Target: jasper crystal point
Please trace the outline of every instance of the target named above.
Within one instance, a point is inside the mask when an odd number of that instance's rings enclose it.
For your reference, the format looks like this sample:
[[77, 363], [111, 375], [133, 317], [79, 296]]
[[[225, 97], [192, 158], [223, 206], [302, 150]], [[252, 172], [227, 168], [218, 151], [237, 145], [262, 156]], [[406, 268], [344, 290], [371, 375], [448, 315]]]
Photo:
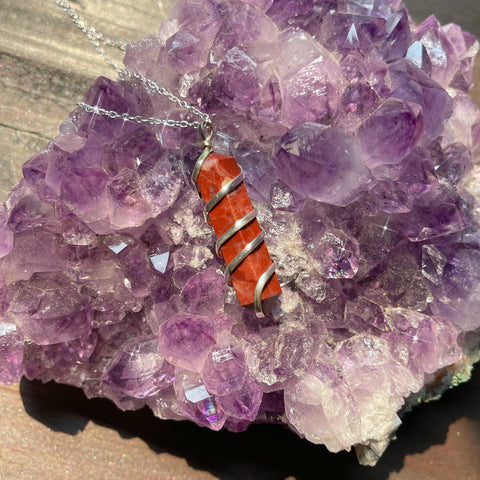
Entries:
[[[248, 306], [254, 303], [256, 285], [262, 275], [273, 264], [264, 241], [230, 273], [230, 279], [236, 292], [240, 305]], [[203, 200], [207, 206], [222, 188], [241, 174], [241, 170], [234, 158], [212, 152], [209, 154], [203, 163], [197, 179], [198, 188]], [[254, 211], [252, 204], [247, 192], [245, 185], [241, 184], [222, 198], [209, 214], [209, 220], [219, 240], [225, 235], [240, 221]], [[225, 241], [220, 248], [219, 252], [227, 265], [233, 264], [244, 248], [261, 235], [261, 229], [257, 220], [253, 219], [248, 224]], [[275, 273], [266, 283], [261, 294], [261, 300], [275, 298], [281, 294], [281, 289]]]
[[[156, 81], [214, 117], [214, 151], [235, 159], [243, 168], [248, 189], [283, 291], [270, 313], [259, 321], [252, 310], [242, 307], [233, 289], [223, 278], [224, 261], [215, 255], [215, 234], [203, 215], [203, 204], [189, 178], [201, 150], [197, 131], [135, 123], [76, 109], [60, 128], [60, 135], [23, 165], [23, 176], [0, 211], [0, 383], [18, 382], [21, 376], [77, 385], [90, 397], [106, 396], [125, 410], [148, 405], [159, 418], [188, 419], [213, 430], [244, 431], [251, 422], [282, 422], [301, 436], [335, 451], [356, 447], [361, 462], [372, 464], [379, 458], [411, 405], [434, 397], [469, 374], [478, 353], [480, 322], [480, 233], [478, 228], [480, 111], [468, 96], [478, 41], [455, 25], [441, 26], [433, 16], [416, 26], [400, 1], [178, 0], [160, 30], [126, 49], [125, 66]], [[86, 103], [123, 114], [191, 121], [188, 112], [129, 78], [101, 78], [85, 94]]]

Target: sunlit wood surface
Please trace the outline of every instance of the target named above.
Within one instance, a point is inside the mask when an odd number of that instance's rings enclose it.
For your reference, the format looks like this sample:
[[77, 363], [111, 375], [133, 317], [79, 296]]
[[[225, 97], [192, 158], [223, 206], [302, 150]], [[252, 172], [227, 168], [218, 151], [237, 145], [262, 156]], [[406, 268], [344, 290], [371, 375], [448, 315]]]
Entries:
[[[57, 479], [85, 480], [108, 479], [170, 479], [281, 480], [326, 479], [423, 480], [480, 480], [480, 376], [477, 370], [472, 382], [446, 394], [442, 401], [420, 407], [408, 416], [399, 433], [399, 440], [393, 443], [375, 469], [358, 466], [353, 454], [331, 454], [300, 439], [279, 427], [255, 426], [244, 434], [214, 433], [186, 423], [164, 422], [156, 419], [147, 411], [128, 413], [118, 411], [110, 402], [102, 400], [87, 401], [79, 390], [62, 386], [23, 381], [21, 385], [0, 386], [0, 480]], [[54, 4], [54, 0], [0, 0], [0, 180], [0, 198], [4, 199], [13, 184], [21, 177], [21, 164], [57, 135], [59, 126], [97, 75], [113, 76], [111, 72], [94, 53], [83, 36]], [[113, 37], [134, 40], [155, 30], [171, 3], [152, 0], [80, 0], [74, 4], [103, 31]], [[476, 0], [406, 0], [414, 19], [421, 20], [433, 12], [444, 24], [453, 21], [480, 36], [480, 2]], [[474, 98], [480, 102], [480, 68], [476, 68]]]

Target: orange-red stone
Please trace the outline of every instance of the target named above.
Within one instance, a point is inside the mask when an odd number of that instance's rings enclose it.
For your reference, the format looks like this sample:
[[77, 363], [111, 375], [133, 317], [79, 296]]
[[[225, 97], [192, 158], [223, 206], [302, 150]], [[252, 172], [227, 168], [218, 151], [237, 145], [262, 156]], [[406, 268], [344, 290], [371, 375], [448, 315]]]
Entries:
[[[263, 243], [251, 254], [232, 272], [231, 279], [241, 305], [246, 306], [253, 304], [254, 291], [259, 278], [272, 263], [266, 244]], [[198, 176], [197, 181], [202, 198], [206, 204], [222, 187], [240, 174], [240, 169], [235, 158], [212, 152], [205, 160]], [[210, 220], [218, 238], [229, 229], [238, 220], [242, 218], [251, 211], [253, 207], [244, 184], [242, 183], [220, 201], [209, 214]], [[225, 243], [221, 249], [221, 253], [227, 265], [231, 262], [240, 251], [262, 231], [256, 218]], [[267, 283], [260, 298], [264, 300], [277, 296], [282, 292], [277, 276], [273, 275]]]

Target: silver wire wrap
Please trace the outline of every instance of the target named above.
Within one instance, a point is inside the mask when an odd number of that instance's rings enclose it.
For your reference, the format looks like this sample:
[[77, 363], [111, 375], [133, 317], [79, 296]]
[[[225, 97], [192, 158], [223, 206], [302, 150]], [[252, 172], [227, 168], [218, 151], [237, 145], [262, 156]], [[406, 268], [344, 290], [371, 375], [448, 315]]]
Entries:
[[[196, 187], [199, 194], [201, 196], [197, 180], [204, 162], [213, 150], [211, 141], [212, 133], [211, 123], [203, 122], [199, 129], [203, 142], [203, 150], [194, 167], [191, 178]], [[248, 256], [254, 252], [264, 241], [265, 236], [262, 229], [261, 232], [242, 249], [229, 264], [226, 265], [225, 277], [228, 282], [232, 274]], [[256, 219], [257, 212], [254, 207], [250, 212], [240, 219], [236, 220], [232, 226], [217, 239], [215, 249], [218, 256], [222, 256], [221, 251], [222, 246], [227, 242], [246, 226]], [[254, 292], [254, 300], [253, 304], [256, 315], [260, 318], [265, 316], [261, 299], [263, 291], [268, 281], [275, 273], [276, 266], [274, 262], [262, 273], [257, 282]], [[243, 169], [239, 166], [240, 170], [240, 174], [222, 187], [220, 189], [205, 206], [205, 215], [210, 214], [219, 203], [230, 193], [243, 183]]]

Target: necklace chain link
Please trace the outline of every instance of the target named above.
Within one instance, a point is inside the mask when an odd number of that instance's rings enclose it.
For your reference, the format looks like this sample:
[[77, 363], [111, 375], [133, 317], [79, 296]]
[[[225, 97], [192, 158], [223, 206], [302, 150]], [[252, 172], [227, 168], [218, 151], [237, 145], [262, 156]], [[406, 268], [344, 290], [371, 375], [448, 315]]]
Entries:
[[181, 121], [170, 119], [162, 120], [164, 119], [158, 119], [154, 117], [144, 117], [139, 115], [133, 116], [126, 113], [121, 114], [113, 110], [108, 110], [81, 102], [77, 102], [77, 105], [87, 112], [109, 117], [110, 118], [115, 119], [119, 118], [141, 124], [158, 125], [162, 125], [170, 127], [175, 127], [182, 128], [193, 127], [200, 128], [201, 124], [200, 122], [190, 122], [186, 120]]
[[86, 104], [80, 101], [76, 104], [87, 112], [94, 113], [112, 118], [118, 118], [142, 124], [157, 125], [180, 128], [187, 128], [189, 127], [200, 128], [202, 124], [211, 124], [211, 117], [206, 113], [182, 99], [178, 97], [156, 82], [139, 73], [129, 71], [118, 64], [106, 51], [104, 46], [114, 47], [124, 51], [132, 43], [122, 40], [112, 39], [99, 32], [83, 17], [71, 6], [68, 0], [56, 0], [57, 5], [61, 7], [71, 18], [74, 24], [83, 32], [89, 40], [97, 54], [120, 75], [141, 81], [147, 87], [176, 104], [181, 108], [200, 118], [201, 122], [197, 121], [166, 119], [161, 119], [153, 117], [133, 116], [125, 113], [121, 114], [117, 112]]

